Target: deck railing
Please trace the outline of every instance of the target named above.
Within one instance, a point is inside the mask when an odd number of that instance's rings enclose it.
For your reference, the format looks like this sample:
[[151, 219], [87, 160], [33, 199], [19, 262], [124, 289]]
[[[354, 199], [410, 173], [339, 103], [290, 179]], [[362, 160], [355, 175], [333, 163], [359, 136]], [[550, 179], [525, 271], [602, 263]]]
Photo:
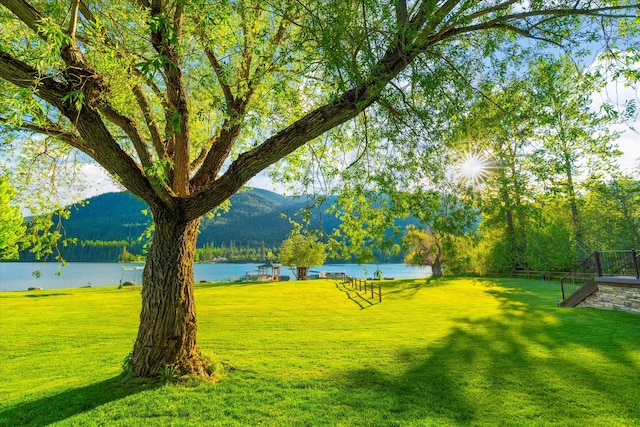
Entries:
[[596, 277], [602, 277], [611, 276], [634, 277], [640, 280], [640, 252], [635, 250], [629, 250], [625, 251], [596, 251], [578, 265], [572, 272], [568, 273], [560, 280], [563, 300], [568, 298], [590, 280]]
[[609, 276], [620, 276], [640, 278], [639, 258], [640, 252], [633, 250], [627, 251], [598, 251], [594, 253], [598, 270], [598, 277]]

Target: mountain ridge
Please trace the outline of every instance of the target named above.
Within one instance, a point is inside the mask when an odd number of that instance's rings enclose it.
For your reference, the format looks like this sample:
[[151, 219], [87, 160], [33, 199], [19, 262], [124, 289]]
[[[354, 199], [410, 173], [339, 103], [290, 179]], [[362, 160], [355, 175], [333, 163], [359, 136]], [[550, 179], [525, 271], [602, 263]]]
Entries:
[[[256, 244], [263, 244], [269, 247], [279, 246], [291, 230], [291, 223], [282, 215], [291, 217], [306, 204], [306, 198], [294, 199], [267, 190], [253, 189], [237, 193], [230, 198], [231, 206], [228, 212], [214, 212], [212, 217], [203, 217], [198, 238], [198, 247], [213, 243], [218, 244], [228, 244], [233, 242], [237, 245]], [[67, 237], [85, 240], [119, 241], [124, 240], [137, 240], [152, 223], [151, 215], [146, 204], [131, 193], [126, 191], [106, 193], [87, 199], [81, 203], [70, 206], [70, 217], [62, 222]]]

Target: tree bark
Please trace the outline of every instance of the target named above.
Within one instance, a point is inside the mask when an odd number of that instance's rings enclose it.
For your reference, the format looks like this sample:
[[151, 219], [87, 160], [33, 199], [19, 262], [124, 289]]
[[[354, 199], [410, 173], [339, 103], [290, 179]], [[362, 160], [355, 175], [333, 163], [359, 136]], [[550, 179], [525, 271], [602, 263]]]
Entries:
[[297, 273], [296, 275], [298, 280], [307, 280], [307, 277], [308, 267], [296, 267], [296, 271]]
[[442, 272], [442, 264], [440, 260], [438, 259], [439, 260], [435, 260], [433, 264], [431, 265], [432, 271], [432, 277], [441, 277], [443, 273]]
[[580, 217], [577, 204], [577, 200], [572, 170], [573, 170], [571, 160], [567, 152], [565, 150], [564, 169], [567, 181], [566, 187], [570, 204], [576, 244], [581, 255], [587, 253], [583, 235]]
[[433, 232], [431, 234], [434, 240], [434, 244], [436, 248], [436, 252], [434, 258], [434, 260], [431, 266], [432, 268], [432, 277], [442, 277], [442, 266], [443, 262], [442, 253], [442, 248], [439, 241], [439, 237]]
[[197, 322], [193, 291], [193, 265], [199, 220], [186, 221], [181, 213], [168, 209], [154, 209], [155, 232], [152, 245], [148, 254], [143, 274], [142, 307], [138, 334], [130, 362], [130, 368], [135, 375], [143, 377], [153, 377], [162, 368], [172, 368], [181, 374], [189, 374], [199, 376], [207, 376], [207, 362], [201, 355], [196, 343]]

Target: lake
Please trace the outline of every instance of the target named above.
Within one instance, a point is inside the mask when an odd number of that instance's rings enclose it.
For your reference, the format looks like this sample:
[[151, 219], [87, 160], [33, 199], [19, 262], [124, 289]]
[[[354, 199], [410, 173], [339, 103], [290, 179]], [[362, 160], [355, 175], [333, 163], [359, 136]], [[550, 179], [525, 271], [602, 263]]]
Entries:
[[[44, 289], [75, 288], [87, 286], [117, 286], [121, 280], [141, 284], [142, 264], [100, 263], [70, 263], [63, 267], [57, 263], [29, 263], [1, 262], [0, 267], [0, 291], [7, 291], [26, 290], [30, 287], [40, 287]], [[259, 263], [218, 263], [214, 264], [194, 264], [194, 278], [196, 282], [205, 281], [225, 281], [243, 279], [247, 272], [256, 273]], [[311, 272], [342, 272], [355, 277], [371, 277], [378, 268], [376, 264], [329, 264], [313, 268]], [[379, 267], [385, 277], [404, 278], [426, 277], [432, 273], [430, 267], [414, 267], [403, 264], [380, 264]], [[281, 274], [294, 278], [294, 274], [286, 267], [282, 267]], [[40, 277], [35, 277], [34, 272], [39, 272]]]

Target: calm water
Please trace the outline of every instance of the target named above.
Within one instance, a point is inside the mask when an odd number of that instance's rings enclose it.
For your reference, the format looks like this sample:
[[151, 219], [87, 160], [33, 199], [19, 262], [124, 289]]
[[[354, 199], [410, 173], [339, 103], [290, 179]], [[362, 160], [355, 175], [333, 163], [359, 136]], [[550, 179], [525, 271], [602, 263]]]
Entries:
[[[70, 263], [63, 267], [56, 263], [18, 263], [2, 262], [0, 266], [0, 291], [26, 290], [30, 287], [40, 287], [44, 289], [67, 288], [89, 286], [114, 286], [119, 284], [121, 280], [141, 283], [141, 268], [143, 264], [94, 263]], [[220, 281], [237, 280], [244, 277], [247, 272], [257, 273], [258, 263], [242, 264], [194, 264], [194, 271], [195, 281]], [[354, 264], [329, 264], [314, 268], [311, 272], [342, 272], [355, 277], [371, 277], [378, 268], [375, 264], [358, 265]], [[385, 277], [406, 278], [424, 277], [431, 274], [431, 269], [427, 267], [413, 267], [402, 264], [381, 264], [380, 269]], [[293, 274], [288, 268], [282, 267], [281, 275], [288, 275], [293, 278]], [[40, 278], [33, 276], [36, 271], [40, 272]], [[123, 271], [123, 267], [129, 269]]]

